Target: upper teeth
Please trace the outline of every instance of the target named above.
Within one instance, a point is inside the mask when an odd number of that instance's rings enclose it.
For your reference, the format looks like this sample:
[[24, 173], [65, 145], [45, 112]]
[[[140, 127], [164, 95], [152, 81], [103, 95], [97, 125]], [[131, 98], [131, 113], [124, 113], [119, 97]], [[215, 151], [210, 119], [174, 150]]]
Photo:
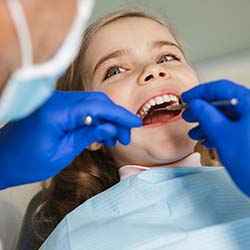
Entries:
[[172, 94], [166, 94], [164, 95], [155, 97], [151, 99], [146, 103], [145, 103], [139, 111], [138, 114], [140, 118], [144, 118], [147, 114], [151, 107], [157, 105], [164, 103], [164, 102], [168, 102], [173, 101], [177, 103], [175, 104], [179, 104], [179, 100], [178, 97]]

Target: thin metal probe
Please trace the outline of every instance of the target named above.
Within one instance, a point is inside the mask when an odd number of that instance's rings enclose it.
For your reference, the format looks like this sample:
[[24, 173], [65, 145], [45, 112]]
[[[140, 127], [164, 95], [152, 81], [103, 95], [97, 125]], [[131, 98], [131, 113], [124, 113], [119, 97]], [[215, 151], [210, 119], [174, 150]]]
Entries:
[[[180, 104], [174, 104], [169, 106], [163, 107], [165, 108], [154, 109], [153, 112], [158, 111], [164, 110], [175, 111], [181, 110], [189, 108], [188, 104], [187, 103], [184, 103]], [[233, 98], [229, 100], [220, 100], [211, 102], [211, 104], [217, 107], [225, 106], [230, 105], [236, 106], [238, 104], [238, 100], [237, 98]]]

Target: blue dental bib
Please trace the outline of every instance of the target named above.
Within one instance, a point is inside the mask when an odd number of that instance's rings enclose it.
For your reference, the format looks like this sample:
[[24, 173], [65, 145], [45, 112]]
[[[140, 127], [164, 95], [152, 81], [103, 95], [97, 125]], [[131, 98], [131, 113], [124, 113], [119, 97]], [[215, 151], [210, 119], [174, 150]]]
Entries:
[[174, 250], [185, 250], [189, 249], [200, 250], [250, 250], [250, 199], [239, 191], [230, 178], [223, 167], [186, 167], [184, 168], [153, 168], [129, 177], [105, 191], [93, 197], [68, 214], [58, 225], [40, 249], [45, 250], [119, 250], [127, 249], [136, 250], [157, 250], [161, 249]]

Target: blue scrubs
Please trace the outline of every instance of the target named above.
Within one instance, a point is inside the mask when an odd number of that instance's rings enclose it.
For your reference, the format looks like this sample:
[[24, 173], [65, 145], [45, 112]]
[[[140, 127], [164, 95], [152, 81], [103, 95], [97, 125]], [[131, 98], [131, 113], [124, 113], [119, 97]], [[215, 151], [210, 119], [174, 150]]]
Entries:
[[45, 250], [119, 250], [125, 249], [142, 250], [164, 249], [173, 250], [201, 249], [206, 250], [250, 250], [250, 199], [239, 191], [226, 172], [223, 167], [196, 167], [186, 168], [153, 168], [131, 176], [105, 191], [93, 197], [68, 214], [59, 224], [40, 249]]

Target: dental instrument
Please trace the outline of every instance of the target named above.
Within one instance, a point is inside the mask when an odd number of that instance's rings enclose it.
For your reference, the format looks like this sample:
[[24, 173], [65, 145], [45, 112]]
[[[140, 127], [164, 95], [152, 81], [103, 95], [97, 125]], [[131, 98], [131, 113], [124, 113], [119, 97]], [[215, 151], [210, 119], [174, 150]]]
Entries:
[[[183, 103], [179, 104], [173, 104], [169, 106], [167, 106], [163, 108], [154, 109], [152, 112], [164, 110], [171, 111], [176, 111], [185, 109], [189, 108], [188, 104], [186, 103]], [[229, 100], [220, 100], [211, 102], [211, 104], [217, 107], [220, 107], [230, 105], [236, 106], [238, 104], [238, 100], [237, 98], [233, 98]]]

